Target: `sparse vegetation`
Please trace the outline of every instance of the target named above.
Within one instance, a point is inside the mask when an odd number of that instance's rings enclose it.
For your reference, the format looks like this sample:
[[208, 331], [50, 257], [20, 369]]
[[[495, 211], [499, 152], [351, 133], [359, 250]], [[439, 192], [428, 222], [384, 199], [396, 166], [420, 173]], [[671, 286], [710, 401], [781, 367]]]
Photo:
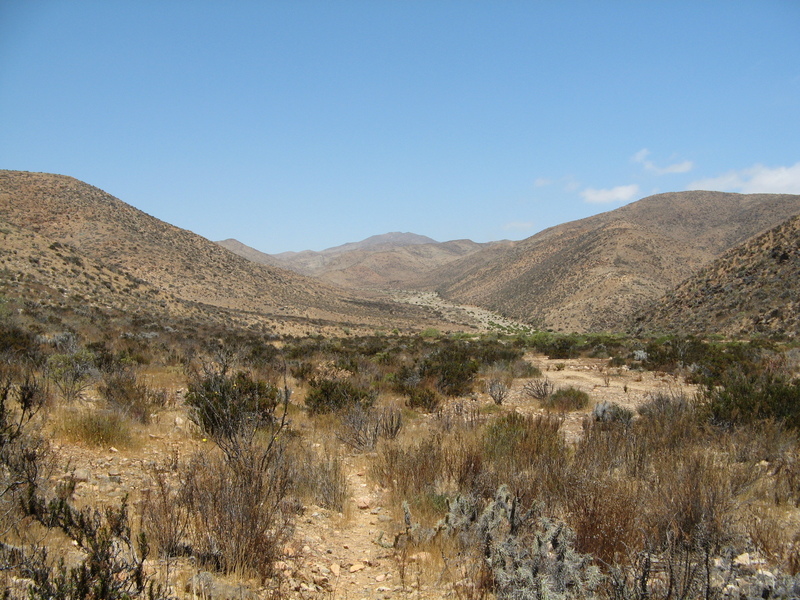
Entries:
[[[348, 535], [356, 522], [384, 536], [361, 540], [370, 557], [362, 583], [384, 575], [385, 596], [415, 584], [421, 598], [434, 586], [461, 599], [569, 597], [640, 598], [791, 597], [797, 587], [800, 491], [797, 350], [773, 340], [726, 341], [677, 336], [637, 339], [607, 334], [561, 334], [517, 329], [495, 322], [494, 334], [452, 334], [441, 328], [407, 336], [385, 324], [367, 330], [348, 324], [346, 337], [336, 338], [325, 325], [304, 321], [307, 336], [282, 335], [260, 323], [226, 322], [242, 316], [220, 309], [212, 321], [167, 319], [163, 313], [111, 314], [84, 289], [44, 299], [7, 300], [0, 311], [0, 506], [0, 585], [24, 580], [28, 597], [201, 597], [200, 576], [245, 582], [263, 596], [338, 594], [330, 567], [358, 567], [333, 556], [335, 531]], [[98, 287], [154, 296], [145, 281], [98, 269], [82, 279]], [[43, 247], [61, 255], [57, 264], [79, 278], [94, 264], [67, 246]], [[52, 269], [47, 253], [25, 268]], [[7, 280], [23, 284], [28, 276], [9, 270]], [[139, 481], [119, 483], [135, 472]]]

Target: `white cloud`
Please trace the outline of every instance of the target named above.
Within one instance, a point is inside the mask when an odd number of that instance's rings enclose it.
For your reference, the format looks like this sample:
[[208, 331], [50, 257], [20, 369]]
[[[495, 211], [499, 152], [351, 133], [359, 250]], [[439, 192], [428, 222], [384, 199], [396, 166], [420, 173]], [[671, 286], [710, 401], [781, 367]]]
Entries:
[[781, 193], [800, 194], [800, 162], [788, 167], [783, 166], [772, 168], [758, 164], [746, 169], [731, 171], [716, 177], [698, 180], [690, 183], [687, 189], [696, 190], [707, 190], [730, 191], [745, 193]]
[[541, 178], [537, 178], [534, 182], [534, 186], [537, 187], [544, 187], [552, 184], [554, 182], [553, 181], [547, 178], [539, 177]]
[[632, 155], [634, 156], [630, 159], [634, 162], [639, 163], [644, 163], [651, 152], [645, 148]]
[[509, 222], [504, 225], [502, 229], [509, 231], [526, 231], [531, 229], [535, 226], [533, 222]]
[[694, 166], [693, 162], [688, 160], [672, 164], [665, 167], [660, 167], [656, 165], [651, 161], [647, 159], [650, 153], [646, 148], [639, 151], [632, 156], [631, 160], [636, 163], [642, 164], [645, 169], [657, 175], [684, 173], [691, 171]]
[[639, 190], [639, 186], [635, 184], [619, 186], [609, 189], [600, 189], [588, 188], [582, 191], [581, 194], [585, 201], [591, 203], [600, 203], [623, 202], [630, 200], [638, 194]]

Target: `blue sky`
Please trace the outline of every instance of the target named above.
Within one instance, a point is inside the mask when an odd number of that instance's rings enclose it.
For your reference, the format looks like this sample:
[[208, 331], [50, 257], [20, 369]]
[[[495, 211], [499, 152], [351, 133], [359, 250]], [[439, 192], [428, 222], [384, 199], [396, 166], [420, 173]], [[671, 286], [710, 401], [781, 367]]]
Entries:
[[606, 211], [657, 192], [703, 189], [800, 193], [800, 3], [795, 0], [722, 1], [447, 1], [443, 0], [305, 1], [30, 1], [0, 0], [0, 168], [61, 173], [79, 178], [156, 217], [214, 240], [232, 237], [265, 252], [324, 248], [391, 231], [410, 231], [439, 239], [521, 239], [552, 225]]

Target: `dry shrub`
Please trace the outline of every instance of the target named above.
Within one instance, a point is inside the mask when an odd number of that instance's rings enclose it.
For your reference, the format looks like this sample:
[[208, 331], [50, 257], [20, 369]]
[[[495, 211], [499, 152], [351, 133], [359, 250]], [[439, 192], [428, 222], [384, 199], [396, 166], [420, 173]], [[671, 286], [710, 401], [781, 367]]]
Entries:
[[793, 452], [787, 452], [773, 463], [772, 480], [772, 497], [770, 498], [776, 505], [789, 504], [800, 508], [800, 455], [796, 447]]
[[[30, 498], [41, 484], [51, 474], [56, 458], [47, 439], [41, 435], [42, 410], [49, 401], [49, 397], [39, 379], [27, 372], [15, 386], [12, 371], [0, 362], [0, 533], [0, 548], [4, 548], [8, 536], [22, 520], [21, 513], [25, 502], [24, 497]], [[0, 558], [0, 570], [4, 563]]]
[[224, 572], [267, 577], [271, 575], [274, 563], [292, 532], [291, 517], [284, 502], [290, 487], [289, 470], [283, 446], [273, 446], [268, 456], [258, 449], [235, 464], [218, 453], [197, 453], [185, 468], [182, 494], [191, 516], [190, 539], [194, 554], [209, 566]]
[[576, 446], [571, 469], [581, 477], [587, 476], [598, 477], [609, 475], [624, 467], [626, 474], [633, 476], [645, 472], [650, 456], [647, 452], [647, 448], [640, 448], [637, 443], [640, 438], [634, 430], [642, 421], [636, 421], [631, 428], [623, 421], [614, 421], [610, 422], [594, 420], [586, 417], [583, 422], [583, 435]]
[[655, 475], [652, 487], [652, 496], [648, 504], [650, 510], [647, 517], [650, 536], [656, 547], [664, 547], [670, 543], [690, 548], [703, 544], [715, 551], [733, 539], [738, 504], [742, 495], [754, 481], [755, 476], [750, 469], [736, 468], [736, 465], [721, 463], [704, 450], [690, 448], [680, 453], [664, 454], [653, 459]]
[[787, 528], [787, 515], [761, 511], [761, 514], [752, 514], [747, 523], [747, 532], [750, 539], [761, 554], [767, 558], [773, 565], [779, 565], [781, 569], [786, 571], [795, 577], [800, 571], [800, 532], [792, 528]]
[[131, 447], [134, 443], [134, 436], [131, 424], [127, 417], [111, 410], [83, 409], [65, 411], [58, 428], [63, 435], [72, 441], [79, 442], [98, 447]]
[[608, 477], [599, 478], [577, 479], [572, 482], [566, 504], [570, 514], [569, 522], [576, 532], [575, 548], [578, 552], [590, 554], [604, 565], [626, 564], [635, 554], [630, 551], [641, 545], [641, 535], [636, 516], [641, 513], [643, 500], [639, 484], [634, 481]]
[[[651, 457], [662, 453], [678, 451], [692, 445], [708, 434], [700, 427], [700, 419], [697, 405], [680, 393], [660, 393], [652, 396], [648, 402], [638, 408], [641, 417], [636, 423], [634, 429], [636, 449], [639, 457]], [[641, 460], [632, 454], [631, 459], [636, 465], [642, 466]]]
[[486, 390], [488, 394], [492, 399], [496, 405], [502, 405], [510, 393], [510, 386], [506, 382], [499, 378], [491, 378], [486, 384]]
[[397, 441], [382, 442], [378, 446], [377, 455], [371, 467], [371, 476], [382, 486], [390, 489], [396, 499], [413, 501], [417, 506], [430, 500], [439, 493], [445, 471], [444, 466], [443, 440], [441, 435], [431, 435], [416, 443], [405, 445]]
[[738, 462], [747, 463], [757, 463], [763, 461], [774, 463], [780, 463], [786, 460], [798, 447], [798, 434], [796, 430], [788, 429], [779, 422], [773, 419], [740, 426], [725, 432], [726, 453]]
[[551, 381], [545, 377], [538, 377], [525, 383], [523, 389], [524, 394], [533, 399], [538, 400], [543, 400], [553, 393], [555, 388]]
[[344, 462], [338, 454], [327, 452], [323, 455], [310, 449], [299, 455], [299, 459], [292, 461], [295, 465], [292, 481], [295, 493], [322, 507], [341, 512], [349, 495], [349, 491]]
[[102, 382], [98, 387], [99, 394], [107, 401], [111, 408], [133, 419], [142, 424], [148, 424], [150, 420], [150, 415], [159, 405], [163, 406], [166, 402], [165, 394], [152, 389], [140, 379], [133, 369], [121, 369], [105, 374]]
[[548, 500], [561, 495], [568, 458], [567, 448], [560, 430], [563, 420], [558, 417], [548, 415], [528, 416], [513, 412], [499, 417], [487, 425], [483, 435], [484, 455], [487, 470], [492, 471], [494, 480], [500, 484], [507, 483], [526, 504], [540, 499]]
[[495, 488], [494, 478], [486, 469], [487, 464], [481, 436], [476, 431], [462, 430], [456, 430], [448, 437], [443, 445], [443, 465], [445, 478], [462, 494], [469, 493], [480, 498], [490, 495]]
[[379, 409], [372, 407], [365, 407], [357, 404], [353, 406], [342, 415], [336, 435], [339, 440], [358, 451], [373, 450], [379, 439], [395, 439], [402, 428], [402, 414], [400, 410], [392, 406]]
[[179, 486], [171, 484], [168, 469], [160, 465], [152, 467], [149, 472], [150, 480], [150, 486], [142, 492], [142, 498], [140, 506], [141, 524], [142, 529], [147, 535], [149, 541], [154, 547], [159, 556], [166, 557], [172, 557], [188, 554], [192, 551], [187, 545], [190, 521], [187, 504], [181, 496]]
[[486, 423], [486, 418], [481, 412], [477, 403], [463, 400], [456, 400], [439, 407], [434, 414], [435, 421], [437, 428], [444, 432], [449, 432], [455, 430], [470, 430], [478, 428]]

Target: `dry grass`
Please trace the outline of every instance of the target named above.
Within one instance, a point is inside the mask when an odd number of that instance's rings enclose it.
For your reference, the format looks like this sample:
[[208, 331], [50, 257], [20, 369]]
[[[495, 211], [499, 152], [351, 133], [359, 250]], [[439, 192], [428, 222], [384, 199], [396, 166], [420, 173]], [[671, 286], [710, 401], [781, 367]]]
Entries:
[[135, 427], [129, 418], [115, 411], [95, 408], [84, 408], [70, 409], [60, 409], [60, 416], [56, 421], [55, 429], [57, 435], [71, 442], [97, 447], [136, 448], [140, 443]]

